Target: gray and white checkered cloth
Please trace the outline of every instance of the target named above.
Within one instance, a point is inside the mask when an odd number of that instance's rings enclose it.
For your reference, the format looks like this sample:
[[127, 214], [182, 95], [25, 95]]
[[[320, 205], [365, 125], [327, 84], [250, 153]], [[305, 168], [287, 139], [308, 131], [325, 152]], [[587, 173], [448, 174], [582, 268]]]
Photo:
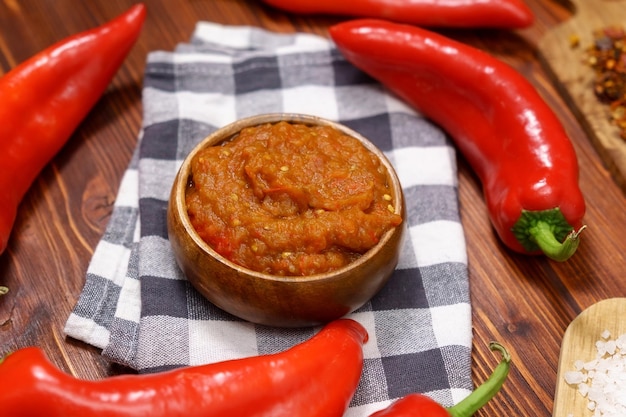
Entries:
[[443, 132], [389, 93], [383, 87], [346, 62], [327, 39], [309, 34], [277, 34], [250, 27], [226, 26], [199, 21], [190, 43], [179, 45], [174, 52], [155, 51], [148, 55], [143, 90], [144, 121], [138, 148], [122, 180], [110, 222], [88, 268], [84, 289], [65, 326], [66, 335], [101, 348], [104, 357], [146, 373], [279, 351], [309, 338], [319, 328], [277, 329], [244, 322], [216, 308], [194, 290], [176, 266], [167, 237], [166, 208], [173, 179], [185, 155], [209, 133], [237, 119], [261, 113], [288, 112], [312, 114], [341, 122], [372, 140], [390, 159], [400, 178], [406, 197], [408, 236], [395, 273], [382, 291], [350, 317], [364, 325], [371, 336], [365, 347], [365, 364], [361, 382], [346, 417], [366, 416], [409, 392], [424, 392], [447, 407], [459, 401], [471, 391], [471, 315], [465, 241], [459, 215], [455, 151]]

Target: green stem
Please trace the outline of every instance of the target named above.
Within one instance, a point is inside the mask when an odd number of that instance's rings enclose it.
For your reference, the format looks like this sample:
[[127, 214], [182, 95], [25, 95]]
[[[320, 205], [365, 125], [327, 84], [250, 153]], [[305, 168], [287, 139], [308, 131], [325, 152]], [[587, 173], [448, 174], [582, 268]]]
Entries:
[[9, 288], [4, 286], [0, 286], [0, 296], [7, 294], [9, 292]]
[[525, 250], [531, 253], [541, 251], [550, 258], [557, 261], [564, 261], [571, 257], [575, 252], [580, 242], [579, 235], [585, 228], [585, 225], [576, 231], [568, 222], [559, 208], [538, 211], [534, 211], [522, 210], [520, 217], [511, 230], [516, 238]]
[[578, 231], [573, 230], [568, 234], [563, 242], [559, 242], [556, 238], [549, 223], [539, 222], [532, 228], [528, 230], [530, 234], [543, 253], [550, 258], [556, 261], [562, 262], [568, 259], [574, 254], [580, 243], [579, 234], [584, 230], [586, 226], [581, 227]]
[[511, 357], [505, 347], [496, 342], [490, 342], [490, 349], [500, 351], [502, 355], [502, 359], [489, 378], [468, 396], [457, 404], [447, 409], [449, 413], [452, 417], [470, 417], [494, 397], [505, 381], [509, 372]]

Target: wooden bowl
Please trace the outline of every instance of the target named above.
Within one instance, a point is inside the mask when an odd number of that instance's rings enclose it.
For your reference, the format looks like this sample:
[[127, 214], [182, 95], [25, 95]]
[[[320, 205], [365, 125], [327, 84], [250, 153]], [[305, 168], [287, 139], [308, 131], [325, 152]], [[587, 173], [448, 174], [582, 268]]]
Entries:
[[190, 282], [204, 297], [223, 310], [244, 320], [265, 325], [281, 327], [295, 327], [319, 325], [341, 317], [361, 307], [383, 287], [396, 267], [405, 227], [404, 223], [386, 232], [377, 245], [350, 264], [333, 272], [306, 276], [276, 276], [257, 272], [238, 265], [221, 256], [199, 237], [188, 217], [184, 194], [190, 179], [190, 161], [200, 149], [214, 145], [231, 138], [244, 128], [283, 120], [311, 125], [325, 125], [333, 127], [359, 140], [367, 148], [379, 157], [388, 174], [388, 180], [393, 196], [392, 204], [397, 214], [405, 218], [405, 205], [401, 186], [392, 166], [382, 152], [370, 142], [357, 133], [340, 124], [313, 116], [294, 114], [267, 114], [239, 120], [211, 134], [192, 150], [182, 164], [172, 187], [167, 214], [169, 239], [178, 264]]

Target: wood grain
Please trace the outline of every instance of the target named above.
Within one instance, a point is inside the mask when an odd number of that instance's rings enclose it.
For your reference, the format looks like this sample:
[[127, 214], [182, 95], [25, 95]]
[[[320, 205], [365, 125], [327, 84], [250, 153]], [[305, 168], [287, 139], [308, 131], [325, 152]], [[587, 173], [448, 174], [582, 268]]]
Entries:
[[[60, 368], [82, 378], [98, 378], [130, 371], [107, 363], [96, 349], [63, 336], [63, 326], [80, 293], [91, 255], [107, 223], [122, 175], [131, 156], [142, 121], [141, 102], [142, 75], [147, 52], [159, 49], [168, 50], [188, 39], [198, 19], [225, 24], [252, 25], [279, 32], [305, 31], [326, 36], [328, 26], [339, 20], [332, 17], [295, 17], [250, 0], [145, 0], [149, 15], [140, 39], [102, 99], [52, 162], [45, 168], [22, 203], [8, 251], [0, 257], [0, 284], [12, 288], [7, 295], [0, 297], [0, 355], [23, 346], [40, 345]], [[440, 30], [443, 34], [485, 50], [513, 66], [531, 82], [557, 114], [571, 138], [579, 158], [581, 188], [587, 200], [586, 230], [577, 254], [565, 263], [556, 263], [541, 257], [529, 257], [512, 253], [502, 246], [491, 229], [479, 183], [463, 159], [458, 158], [461, 216], [467, 240], [474, 330], [473, 379], [477, 384], [485, 379], [500, 359], [489, 350], [488, 342], [495, 339], [506, 345], [513, 355], [513, 368], [501, 393], [475, 416], [550, 417], [552, 413], [560, 344], [567, 325], [585, 308], [605, 298], [626, 297], [626, 239], [626, 196], [616, 185], [581, 124], [558, 91], [538, 58], [538, 43], [548, 31], [571, 18], [570, 5], [557, 0], [527, 0], [537, 18], [532, 28], [516, 31], [472, 30]], [[4, 73], [24, 59], [73, 32], [90, 28], [119, 14], [135, 2], [131, 0], [91, 0], [85, 3], [72, 0], [0, 0], [0, 73]]]
[[587, 399], [577, 392], [577, 388], [566, 383], [564, 376], [566, 372], [574, 370], [574, 362], [580, 360], [587, 362], [596, 358], [596, 342], [602, 339], [603, 331], [609, 331], [613, 340], [626, 333], [626, 298], [611, 298], [594, 304], [586, 309], [570, 323], [566, 331], [562, 342], [555, 395], [553, 417], [572, 415], [580, 417], [589, 416], [593, 413], [587, 409]]
[[[592, 68], [586, 64], [585, 50], [594, 43], [593, 32], [606, 27], [615, 26], [626, 28], [626, 0], [574, 0], [575, 16], [564, 23], [549, 31], [539, 43], [540, 55], [549, 68], [555, 82], [561, 90], [567, 102], [571, 106], [598, 152], [620, 186], [626, 191], [626, 142], [620, 136], [620, 130], [610, 119], [608, 106], [600, 102], [595, 96], [593, 90], [595, 76]], [[574, 48], [569, 41], [571, 36], [579, 37], [581, 43]]]

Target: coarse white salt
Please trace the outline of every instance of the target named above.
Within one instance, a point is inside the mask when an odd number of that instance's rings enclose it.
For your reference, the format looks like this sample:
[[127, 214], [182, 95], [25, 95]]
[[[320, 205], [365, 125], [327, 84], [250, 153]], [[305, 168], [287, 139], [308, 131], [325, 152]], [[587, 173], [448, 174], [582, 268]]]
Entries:
[[[587, 399], [587, 409], [593, 412], [592, 417], [626, 417], [626, 333], [613, 340], [611, 338], [611, 333], [606, 329], [600, 336], [600, 340], [596, 341], [596, 357], [590, 361], [576, 360], [573, 365], [574, 370], [563, 373], [567, 384], [576, 387], [579, 394]], [[572, 413], [567, 417], [575, 417]]]
[[577, 385], [582, 383], [586, 381], [587, 377], [586, 373], [579, 371], [569, 371], [564, 374], [564, 378], [568, 385]]

